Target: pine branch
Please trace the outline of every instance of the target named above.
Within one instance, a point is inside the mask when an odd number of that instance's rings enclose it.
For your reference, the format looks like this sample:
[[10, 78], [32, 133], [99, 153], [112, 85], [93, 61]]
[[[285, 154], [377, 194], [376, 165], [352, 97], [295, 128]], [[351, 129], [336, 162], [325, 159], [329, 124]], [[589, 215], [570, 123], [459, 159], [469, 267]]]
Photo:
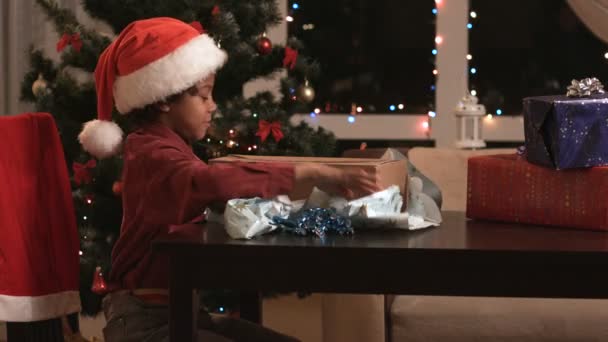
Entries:
[[33, 69], [26, 74], [21, 84], [20, 99], [21, 101], [36, 102], [37, 99], [32, 92], [32, 85], [37, 79], [39, 74], [42, 74], [43, 78], [49, 82], [53, 82], [56, 76], [56, 67], [53, 61], [44, 57], [42, 51], [34, 49], [32, 45], [29, 50], [30, 60], [30, 64]]
[[83, 40], [91, 41], [95, 45], [102, 45], [107, 46], [110, 42], [110, 38], [102, 36], [79, 23], [75, 15], [69, 10], [64, 8], [60, 8], [55, 0], [35, 0], [38, 4], [53, 21], [57, 32], [59, 36], [63, 35], [65, 33], [72, 34], [78, 32]]

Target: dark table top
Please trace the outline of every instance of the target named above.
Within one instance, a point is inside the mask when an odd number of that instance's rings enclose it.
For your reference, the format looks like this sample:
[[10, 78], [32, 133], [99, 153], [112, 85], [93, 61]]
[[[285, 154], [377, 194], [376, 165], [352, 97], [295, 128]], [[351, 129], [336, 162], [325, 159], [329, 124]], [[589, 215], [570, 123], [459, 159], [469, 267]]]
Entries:
[[329, 235], [322, 239], [315, 236], [303, 237], [285, 233], [273, 233], [248, 240], [236, 240], [229, 237], [221, 225], [210, 223], [200, 227], [200, 238], [186, 240], [177, 236], [155, 242], [156, 249], [166, 251], [173, 251], [177, 244], [181, 250], [192, 248], [228, 246], [258, 247], [283, 247], [296, 248], [305, 247], [316, 248], [381, 249], [385, 251], [391, 250], [414, 249], [450, 250], [535, 251], [592, 252], [600, 253], [608, 251], [608, 232], [579, 230], [508, 223], [468, 220], [462, 212], [444, 212], [442, 226], [414, 231], [398, 230], [359, 230], [352, 236]]
[[227, 235], [221, 225], [211, 224], [188, 227], [197, 233], [198, 238], [185, 239], [177, 236], [154, 242], [155, 251], [171, 256], [172, 274], [178, 274], [193, 286], [212, 288], [250, 289], [280, 291], [298, 290], [316, 292], [373, 293], [517, 297], [547, 297], [608, 298], [608, 233], [602, 232], [467, 220], [462, 212], [444, 212], [442, 226], [416, 231], [390, 230], [379, 231], [365, 230], [356, 231], [353, 236], [304, 237], [281, 233], [268, 234], [251, 240], [234, 240]]

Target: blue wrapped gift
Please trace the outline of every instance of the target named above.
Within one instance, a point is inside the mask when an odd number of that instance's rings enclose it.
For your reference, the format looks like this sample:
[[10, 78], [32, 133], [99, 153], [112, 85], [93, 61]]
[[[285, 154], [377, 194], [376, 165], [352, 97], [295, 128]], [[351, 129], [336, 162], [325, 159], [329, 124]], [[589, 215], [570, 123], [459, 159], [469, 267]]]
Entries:
[[528, 161], [539, 165], [557, 169], [579, 168], [608, 165], [608, 96], [604, 94], [596, 94], [584, 97], [552, 96], [531, 97], [523, 99], [523, 110], [525, 130], [525, 140], [526, 154]]

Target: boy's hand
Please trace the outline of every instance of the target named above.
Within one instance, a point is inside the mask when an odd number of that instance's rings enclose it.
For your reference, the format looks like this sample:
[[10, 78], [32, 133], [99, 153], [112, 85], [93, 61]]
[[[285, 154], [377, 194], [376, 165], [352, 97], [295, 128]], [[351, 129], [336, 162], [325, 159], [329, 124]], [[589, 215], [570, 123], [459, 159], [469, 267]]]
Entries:
[[380, 184], [380, 178], [376, 173], [372, 173], [359, 169], [343, 169], [317, 164], [302, 164], [296, 166], [296, 182], [300, 180], [311, 180], [323, 191], [332, 195], [336, 195], [350, 199], [362, 197], [381, 190], [378, 184]]

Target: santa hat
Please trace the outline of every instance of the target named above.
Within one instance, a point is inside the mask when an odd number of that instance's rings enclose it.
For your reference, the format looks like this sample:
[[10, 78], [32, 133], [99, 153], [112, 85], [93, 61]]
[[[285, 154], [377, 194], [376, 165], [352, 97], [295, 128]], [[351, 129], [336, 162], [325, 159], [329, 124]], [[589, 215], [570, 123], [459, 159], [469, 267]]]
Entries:
[[190, 25], [176, 19], [163, 17], [136, 21], [126, 27], [101, 55], [95, 70], [95, 77], [97, 96], [97, 109], [98, 119], [87, 122], [78, 138], [84, 149], [98, 158], [105, 158], [116, 153], [121, 145], [123, 133], [119, 126], [112, 121], [112, 111], [114, 103], [119, 113], [124, 114], [157, 102], [191, 87], [201, 80], [213, 73], [225, 63], [226, 55], [207, 34], [203, 33], [200, 25]]

